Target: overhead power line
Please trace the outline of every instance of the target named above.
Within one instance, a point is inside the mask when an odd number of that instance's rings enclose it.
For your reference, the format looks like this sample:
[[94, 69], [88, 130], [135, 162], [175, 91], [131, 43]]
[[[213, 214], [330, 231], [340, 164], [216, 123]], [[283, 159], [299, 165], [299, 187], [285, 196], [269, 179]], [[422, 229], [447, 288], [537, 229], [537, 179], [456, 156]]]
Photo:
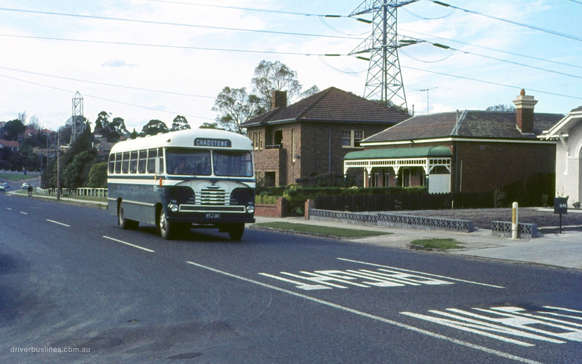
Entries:
[[[504, 50], [480, 45], [467, 42], [461, 41], [455, 39], [438, 36], [431, 34], [419, 32], [415, 30], [404, 30], [405, 32], [410, 33], [414, 33], [418, 34], [422, 36], [426, 36], [438, 39], [442, 39], [448, 41], [473, 47], [487, 50], [505, 54], [535, 60], [549, 63], [564, 66], [575, 68], [582, 69], [582, 65], [578, 65], [559, 61], [552, 60], [540, 57], [519, 53]], [[413, 36], [401, 35], [404, 37], [416, 38]]]
[[287, 15], [298, 16], [313, 17], [330, 18], [349, 18], [346, 15], [328, 14], [288, 11], [284, 10], [270, 9], [259, 8], [243, 7], [223, 5], [219, 5], [203, 3], [196, 3], [183, 1], [167, 0], [141, 0], [143, 1], [159, 3], [182, 5], [197, 7], [202, 7], [224, 9], [239, 10], [251, 12], [257, 12], [266, 13]]
[[580, 75], [573, 74], [554, 70], [536, 66], [501, 58], [484, 54], [477, 53], [464, 50], [448, 46], [444, 44], [431, 42], [421, 39], [412, 39], [406, 41], [407, 45], [410, 45], [418, 43], [426, 43], [441, 49], [448, 50], [465, 54], [493, 60], [500, 62], [511, 64], [522, 67], [528, 68], [559, 75], [578, 79], [582, 79], [582, 76]]
[[[516, 89], [523, 89], [523, 86], [519, 86], [503, 83], [492, 81], [484, 80], [472, 77], [462, 75], [458, 75], [442, 72], [423, 69], [410, 66], [403, 66], [403, 68], [409, 69], [417, 71], [435, 74], [448, 77], [467, 80], [487, 84], [502, 87]], [[582, 100], [582, 96], [578, 96], [559, 93], [543, 90], [531, 88], [526, 87], [527, 90], [543, 94], [562, 97], [579, 100]]]
[[97, 40], [80, 39], [40, 36], [9, 34], [0, 34], [0, 37], [23, 39], [34, 39], [60, 41], [84, 43], [117, 45], [124, 46], [147, 47], [157, 48], [176, 49], [212, 51], [238, 53], [265, 54], [292, 55], [301, 56], [321, 56], [332, 57], [347, 56], [347, 54], [331, 53], [319, 53], [291, 52], [267, 50], [258, 50], [238, 49], [222, 48], [204, 47], [162, 44], [150, 43], [143, 43], [119, 41]]
[[40, 76], [58, 79], [74, 81], [84, 83], [94, 84], [99, 85], [118, 88], [157, 93], [179, 96], [196, 98], [200, 98], [215, 99], [215, 97], [202, 95], [178, 92], [165, 90], [145, 88], [123, 85], [119, 84], [96, 81], [89, 80], [76, 78], [65, 76], [50, 74], [15, 68], [3, 66], [0, 66], [0, 69], [16, 72]]
[[0, 8], [0, 11], [18, 13], [53, 16], [68, 17], [96, 20], [112, 21], [121, 22], [171, 26], [194, 28], [219, 30], [261, 33], [292, 36], [310, 37], [343, 39], [363, 39], [359, 37], [307, 33], [289, 32], [269, 30], [241, 28], [194, 24], [170, 22], [142, 19], [89, 15], [69, 13], [48, 11], [10, 8]]
[[576, 0], [569, 0], [572, 2], [582, 5], [582, 1]]
[[582, 38], [572, 35], [548, 29], [536, 26], [518, 22], [509, 19], [497, 17], [473, 10], [463, 8], [459, 7], [439, 1], [433, 0], [432, 2], [438, 5], [451, 8], [468, 13], [507, 23], [518, 26], [523, 27], [534, 30], [543, 32], [549, 34], [573, 40], [582, 42]]
[[[166, 113], [170, 115], [183, 115], [183, 112], [179, 112], [167, 110], [162, 110], [158, 109], [148, 106], [130, 103], [125, 102], [104, 97], [95, 95], [84, 94], [85, 97], [92, 97], [92, 98], [117, 104], [139, 108], [151, 111]], [[3, 74], [0, 74], [0, 78], [3, 78], [37, 86], [39, 87], [51, 89], [63, 92], [70, 93], [74, 92], [74, 90], [57, 87], [36, 82], [15, 77]], [[201, 116], [188, 114], [190, 117], [201, 120], [206, 121], [213, 121], [215, 120], [206, 116]]]

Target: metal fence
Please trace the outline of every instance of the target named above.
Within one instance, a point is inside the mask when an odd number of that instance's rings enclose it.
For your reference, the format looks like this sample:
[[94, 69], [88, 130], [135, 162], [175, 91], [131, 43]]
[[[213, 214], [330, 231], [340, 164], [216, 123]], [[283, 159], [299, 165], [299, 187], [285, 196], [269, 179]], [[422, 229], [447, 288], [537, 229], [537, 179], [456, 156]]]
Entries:
[[[61, 188], [61, 196], [65, 197], [76, 198], [107, 199], [107, 188], [78, 188], [74, 189], [66, 188]], [[45, 189], [37, 188], [36, 191], [37, 193], [46, 195], [51, 196], [56, 196], [57, 189], [53, 188]]]
[[309, 214], [310, 218], [317, 219], [327, 219], [338, 220], [344, 223], [350, 224], [397, 227], [408, 228], [414, 228], [434, 230], [443, 230], [465, 232], [470, 232], [474, 230], [473, 222], [468, 220], [439, 218], [399, 214], [389, 213], [358, 213], [337, 211], [318, 209], [310, 209]]

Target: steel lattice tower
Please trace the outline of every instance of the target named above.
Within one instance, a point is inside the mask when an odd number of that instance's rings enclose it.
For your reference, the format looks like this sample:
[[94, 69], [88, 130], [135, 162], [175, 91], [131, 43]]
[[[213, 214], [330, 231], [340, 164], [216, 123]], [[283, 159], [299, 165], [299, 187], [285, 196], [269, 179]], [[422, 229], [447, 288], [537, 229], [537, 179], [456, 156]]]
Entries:
[[397, 9], [401, 6], [407, 5], [417, 0], [400, 2], [396, 0], [364, 0], [349, 16], [357, 16], [365, 14], [372, 14], [372, 34], [349, 54], [353, 55], [370, 53], [368, 70], [364, 93], [365, 98], [373, 100], [380, 100], [385, 104], [391, 104], [408, 110], [407, 103], [398, 54], [397, 23]]
[[71, 121], [72, 127], [71, 138], [70, 143], [72, 144], [75, 139], [84, 131], [85, 122], [84, 115], [84, 101], [79, 91], [77, 91], [74, 96], [72, 100], [72, 114]]

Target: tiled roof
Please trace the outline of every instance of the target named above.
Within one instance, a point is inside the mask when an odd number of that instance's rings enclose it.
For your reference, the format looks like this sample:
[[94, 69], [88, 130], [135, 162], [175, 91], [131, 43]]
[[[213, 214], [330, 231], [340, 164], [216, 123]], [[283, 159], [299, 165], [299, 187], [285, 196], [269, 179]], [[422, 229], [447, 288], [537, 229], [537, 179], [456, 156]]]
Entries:
[[286, 107], [274, 109], [251, 119], [243, 124], [243, 127], [248, 127], [264, 125], [286, 121], [319, 121], [375, 123], [388, 124], [395, 124], [409, 117], [409, 115], [391, 108], [388, 108], [376, 102], [371, 101], [334, 87], [332, 87], [308, 97]]
[[543, 130], [548, 130], [564, 116], [560, 114], [534, 113], [534, 134], [521, 133], [516, 127], [515, 112], [466, 111], [461, 112], [450, 112], [415, 116], [366, 139], [362, 142], [379, 142], [418, 139], [426, 139], [455, 136], [460, 137], [494, 138], [501, 139], [536, 139], [536, 135], [541, 134]]
[[19, 143], [16, 141], [12, 141], [1, 139], [0, 140], [0, 145], [7, 147], [13, 148], [17, 148], [19, 147]]

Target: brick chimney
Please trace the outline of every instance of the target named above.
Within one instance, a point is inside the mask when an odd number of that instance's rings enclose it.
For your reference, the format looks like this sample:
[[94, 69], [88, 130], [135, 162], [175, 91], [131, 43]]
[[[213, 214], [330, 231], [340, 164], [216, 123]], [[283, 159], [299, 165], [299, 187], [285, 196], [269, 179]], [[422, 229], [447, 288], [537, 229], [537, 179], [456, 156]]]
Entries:
[[525, 133], [533, 133], [534, 113], [534, 107], [538, 101], [534, 99], [534, 96], [526, 95], [525, 91], [526, 90], [522, 89], [519, 96], [513, 102], [516, 108], [516, 126], [520, 132]]
[[287, 107], [287, 92], [285, 91], [272, 91], [271, 98], [271, 110], [278, 108], [282, 108]]

